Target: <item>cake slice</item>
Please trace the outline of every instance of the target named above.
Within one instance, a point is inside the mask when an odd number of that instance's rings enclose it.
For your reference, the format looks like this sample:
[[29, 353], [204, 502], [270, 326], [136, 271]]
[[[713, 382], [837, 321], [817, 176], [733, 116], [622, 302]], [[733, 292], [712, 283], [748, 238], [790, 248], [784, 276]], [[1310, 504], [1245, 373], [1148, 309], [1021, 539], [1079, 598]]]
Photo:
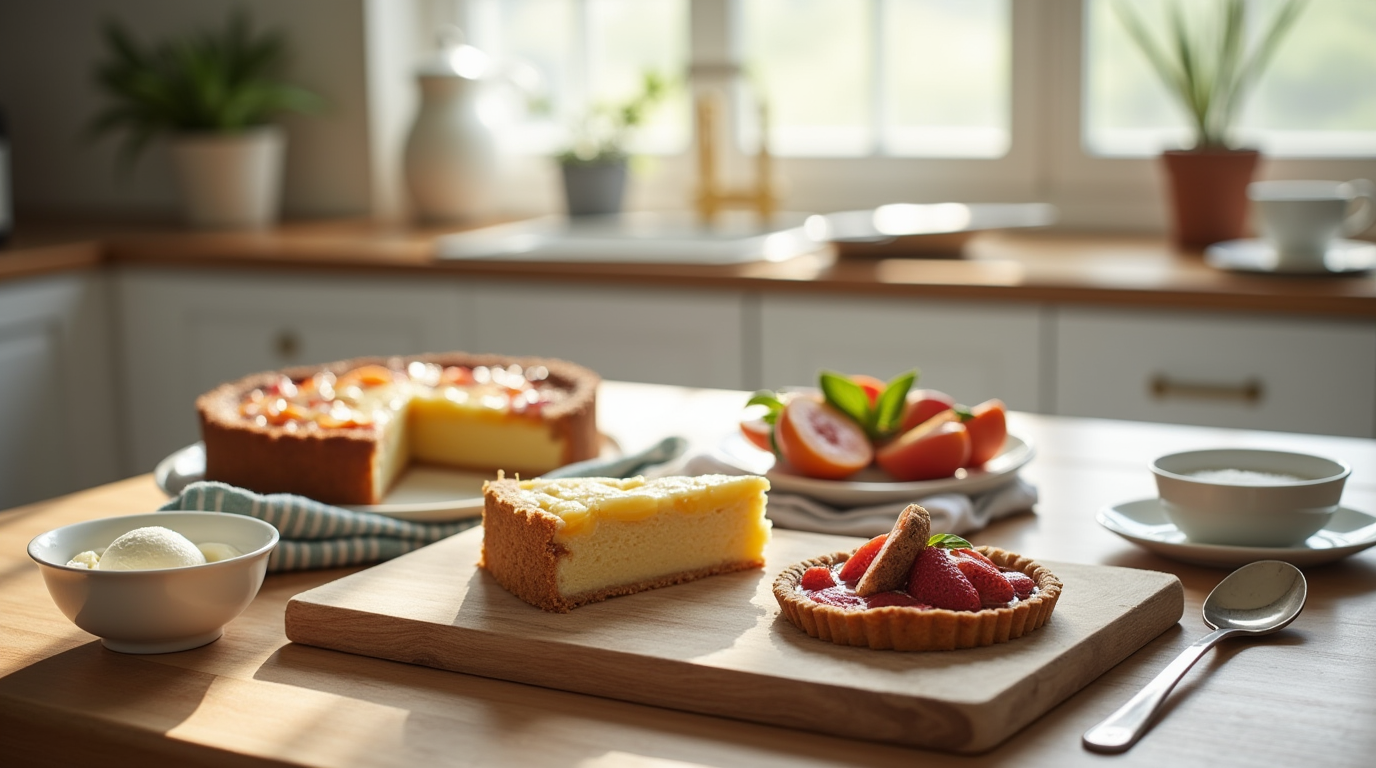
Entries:
[[479, 566], [490, 572], [497, 582], [523, 600], [548, 611], [565, 612], [587, 603], [718, 574], [764, 566], [763, 549], [769, 538], [770, 524], [764, 515], [768, 481], [758, 476], [706, 476], [635, 479], [585, 478], [518, 480], [500, 479], [485, 484], [484, 539]]

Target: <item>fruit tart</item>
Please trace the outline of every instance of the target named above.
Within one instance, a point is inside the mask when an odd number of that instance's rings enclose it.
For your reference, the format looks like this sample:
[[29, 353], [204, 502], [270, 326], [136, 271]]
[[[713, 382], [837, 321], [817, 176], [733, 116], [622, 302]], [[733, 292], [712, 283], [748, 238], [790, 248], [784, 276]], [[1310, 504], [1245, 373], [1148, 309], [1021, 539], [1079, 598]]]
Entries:
[[841, 645], [908, 651], [953, 650], [1005, 643], [1038, 629], [1050, 618], [1063, 585], [1048, 569], [1029, 559], [994, 547], [974, 547], [960, 537], [949, 534], [930, 535], [930, 514], [914, 503], [902, 511], [890, 533], [879, 535], [853, 552], [838, 552], [791, 565], [778, 576], [772, 588], [787, 620], [811, 636]]

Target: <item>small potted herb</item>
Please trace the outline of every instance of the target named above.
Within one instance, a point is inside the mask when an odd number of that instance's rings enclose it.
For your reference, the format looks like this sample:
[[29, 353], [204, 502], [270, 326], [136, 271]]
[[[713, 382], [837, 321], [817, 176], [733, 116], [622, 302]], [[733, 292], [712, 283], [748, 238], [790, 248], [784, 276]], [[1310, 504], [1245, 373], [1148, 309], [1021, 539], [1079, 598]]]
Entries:
[[142, 46], [118, 22], [110, 21], [103, 28], [108, 57], [97, 65], [97, 81], [110, 100], [90, 124], [95, 134], [123, 133], [123, 159], [131, 164], [155, 137], [169, 136], [188, 222], [197, 226], [221, 227], [266, 226], [276, 219], [285, 139], [280, 129], [272, 121], [283, 113], [312, 111], [320, 101], [313, 93], [283, 81], [281, 74], [288, 53], [281, 33], [255, 31], [245, 14], [232, 14], [222, 29], [197, 32], [185, 38]]
[[648, 115], [668, 94], [667, 81], [655, 72], [646, 72], [643, 77], [641, 91], [625, 102], [595, 106], [575, 126], [573, 145], [559, 156], [569, 216], [603, 215], [619, 213], [622, 208], [629, 157], [626, 144], [630, 134], [644, 123]]
[[1112, 7], [1122, 24], [1176, 102], [1188, 116], [1194, 136], [1193, 148], [1164, 151], [1163, 158], [1170, 184], [1174, 234], [1177, 244], [1193, 248], [1242, 236], [1247, 210], [1246, 189], [1259, 159], [1258, 151], [1236, 147], [1234, 131], [1241, 109], [1286, 34], [1303, 10], [1307, 0], [1285, 0], [1262, 26], [1252, 45], [1248, 46], [1248, 3], [1244, 0], [1217, 0], [1212, 18], [1192, 26], [1180, 1], [1166, 4], [1166, 35], [1160, 40], [1126, 0], [1115, 0]]

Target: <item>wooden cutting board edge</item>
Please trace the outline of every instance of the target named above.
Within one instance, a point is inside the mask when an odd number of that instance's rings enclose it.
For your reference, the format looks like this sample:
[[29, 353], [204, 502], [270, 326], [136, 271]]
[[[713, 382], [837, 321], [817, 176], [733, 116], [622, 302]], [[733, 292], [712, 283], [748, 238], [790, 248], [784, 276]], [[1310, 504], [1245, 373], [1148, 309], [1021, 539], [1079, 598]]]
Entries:
[[[1005, 741], [1179, 621], [1183, 614], [1183, 587], [1169, 574], [1142, 572], [1157, 580], [1156, 589], [1113, 627], [1105, 626], [990, 701], [966, 703], [930, 700], [917, 692], [910, 696], [878, 695], [820, 682], [790, 681], [797, 694], [781, 702], [767, 676], [684, 661], [655, 659], [652, 677], [669, 685], [646, 685], [645, 660], [633, 653], [603, 648], [580, 648], [576, 673], [570, 674], [566, 648], [560, 643], [525, 639], [518, 650], [505, 638], [478, 630], [378, 614], [311, 601], [312, 591], [297, 596], [288, 603], [285, 623], [289, 641], [394, 661], [692, 712], [856, 738], [970, 754], [982, 753]], [[349, 626], [349, 633], [338, 633], [339, 626]], [[1111, 636], [1113, 642], [1094, 642]]]

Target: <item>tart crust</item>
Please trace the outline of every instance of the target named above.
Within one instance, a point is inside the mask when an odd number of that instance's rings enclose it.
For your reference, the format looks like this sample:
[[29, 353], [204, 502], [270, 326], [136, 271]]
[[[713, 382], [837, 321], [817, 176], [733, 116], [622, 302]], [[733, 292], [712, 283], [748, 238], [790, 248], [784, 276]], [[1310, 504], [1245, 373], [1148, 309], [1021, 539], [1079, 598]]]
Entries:
[[[371, 363], [402, 371], [410, 362], [434, 363], [443, 366], [544, 366], [549, 372], [548, 381], [568, 394], [543, 408], [539, 418], [550, 427], [552, 436], [563, 443], [563, 464], [595, 458], [600, 449], [595, 416], [596, 390], [601, 378], [586, 368], [561, 360], [452, 352], [404, 357], [364, 357], [313, 366], [303, 366], [256, 374], [219, 386], [196, 400], [206, 458], [205, 477], [263, 493], [295, 493], [331, 504], [378, 504], [387, 489], [373, 487], [374, 466], [382, 437], [373, 427], [291, 430], [282, 426], [259, 426], [240, 416], [239, 407], [245, 394], [286, 376], [299, 381], [324, 370], [340, 374]], [[481, 472], [497, 469], [536, 475], [548, 467], [467, 467]]]
[[798, 586], [804, 572], [814, 566], [833, 566], [848, 560], [852, 552], [839, 552], [794, 564], [779, 574], [772, 587], [785, 618], [812, 637], [843, 645], [866, 647], [877, 650], [921, 651], [954, 650], [993, 645], [1021, 637], [1043, 626], [1052, 614], [1063, 585], [1047, 568], [1030, 559], [998, 548], [984, 546], [976, 548], [998, 566], [1022, 572], [1033, 579], [1039, 589], [1034, 595], [1011, 606], [971, 612], [891, 606], [861, 610], [849, 610], [812, 601]]

